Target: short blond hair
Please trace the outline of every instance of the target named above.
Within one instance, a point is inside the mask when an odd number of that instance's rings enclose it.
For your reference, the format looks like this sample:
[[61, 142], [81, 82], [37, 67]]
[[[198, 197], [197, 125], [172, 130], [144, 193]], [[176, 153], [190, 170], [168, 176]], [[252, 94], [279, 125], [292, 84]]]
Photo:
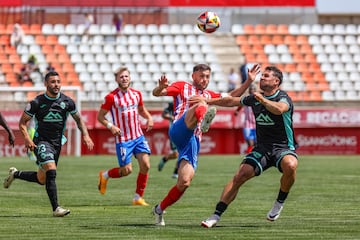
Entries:
[[117, 77], [117, 74], [120, 74], [124, 72], [125, 71], [127, 71], [130, 75], [130, 72], [128, 68], [123, 66], [121, 67], [120, 67], [117, 69], [116, 70], [114, 73], [115, 77]]

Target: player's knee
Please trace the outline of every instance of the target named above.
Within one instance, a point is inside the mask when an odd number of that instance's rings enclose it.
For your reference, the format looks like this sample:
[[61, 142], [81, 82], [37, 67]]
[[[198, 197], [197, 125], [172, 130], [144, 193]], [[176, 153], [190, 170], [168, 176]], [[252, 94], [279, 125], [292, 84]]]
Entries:
[[244, 183], [251, 178], [255, 176], [255, 172], [252, 166], [247, 164], [242, 164], [239, 170], [235, 175], [233, 178], [233, 183], [240, 186]]
[[177, 182], [177, 186], [180, 191], [185, 191], [189, 186], [190, 188], [191, 181], [184, 180], [180, 180]]
[[41, 185], [45, 185], [45, 180], [41, 180], [43, 181], [38, 180], [38, 184]]
[[295, 172], [297, 167], [297, 163], [298, 163], [296, 158], [294, 157], [290, 157], [292, 158], [287, 158], [286, 160], [282, 162], [282, 171], [285, 173], [291, 173]]
[[120, 176], [127, 176], [131, 174], [132, 172], [132, 168], [130, 167], [127, 167], [120, 169]]

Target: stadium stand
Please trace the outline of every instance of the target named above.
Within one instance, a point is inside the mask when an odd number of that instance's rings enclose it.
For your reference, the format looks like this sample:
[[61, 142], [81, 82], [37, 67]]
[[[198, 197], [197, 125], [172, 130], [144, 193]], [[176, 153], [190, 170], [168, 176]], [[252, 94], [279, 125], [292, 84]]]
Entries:
[[132, 72], [134, 84], [144, 90], [147, 97], [151, 98], [150, 92], [160, 75], [165, 73], [173, 80], [187, 80], [193, 64], [201, 62], [208, 62], [213, 70], [214, 83], [211, 87], [226, 92], [225, 77], [229, 67], [234, 65], [237, 70], [243, 61], [277, 65], [286, 72], [287, 80], [282, 87], [297, 101], [311, 102], [341, 100], [360, 100], [360, 84], [358, 83], [360, 67], [359, 29], [354, 24], [291, 24], [287, 25], [263, 24], [233, 24], [230, 33], [205, 35], [200, 33], [195, 26], [188, 24], [181, 25], [173, 24], [125, 25], [121, 36], [114, 36], [115, 29], [110, 24], [92, 25], [89, 31], [90, 36], [86, 41], [81, 35], [84, 26], [72, 24], [35, 24], [23, 26], [26, 34], [23, 44], [16, 49], [9, 46], [9, 32], [13, 27], [9, 25], [0, 25], [0, 85], [18, 86], [14, 72], [28, 59], [29, 54], [35, 54], [41, 71], [45, 72], [47, 66], [50, 62], [63, 77], [65, 84], [82, 86], [84, 93], [84, 100], [101, 100], [101, 94], [114, 88], [112, 72], [121, 65], [127, 65]]

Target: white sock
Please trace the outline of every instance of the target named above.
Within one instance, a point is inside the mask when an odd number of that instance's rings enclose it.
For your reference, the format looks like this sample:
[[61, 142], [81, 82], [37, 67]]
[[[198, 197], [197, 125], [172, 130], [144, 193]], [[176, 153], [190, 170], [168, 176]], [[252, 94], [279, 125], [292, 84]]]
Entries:
[[164, 211], [160, 208], [160, 204], [158, 204], [155, 209], [155, 212], [159, 214], [162, 214], [163, 212]]
[[134, 200], [139, 200], [141, 197], [139, 194], [135, 193], [134, 198]]

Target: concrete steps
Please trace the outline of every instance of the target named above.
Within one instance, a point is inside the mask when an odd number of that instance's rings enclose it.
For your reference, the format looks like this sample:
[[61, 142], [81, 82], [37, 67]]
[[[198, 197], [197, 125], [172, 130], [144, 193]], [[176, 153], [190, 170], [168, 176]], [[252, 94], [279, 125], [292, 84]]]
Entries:
[[210, 43], [212, 47], [214, 52], [217, 56], [220, 64], [223, 70], [224, 74], [227, 74], [230, 70], [230, 68], [234, 68], [237, 72], [242, 64], [243, 64], [245, 59], [243, 54], [240, 51], [240, 49], [236, 42], [235, 38], [232, 34], [220, 33], [210, 34], [209, 37]]

